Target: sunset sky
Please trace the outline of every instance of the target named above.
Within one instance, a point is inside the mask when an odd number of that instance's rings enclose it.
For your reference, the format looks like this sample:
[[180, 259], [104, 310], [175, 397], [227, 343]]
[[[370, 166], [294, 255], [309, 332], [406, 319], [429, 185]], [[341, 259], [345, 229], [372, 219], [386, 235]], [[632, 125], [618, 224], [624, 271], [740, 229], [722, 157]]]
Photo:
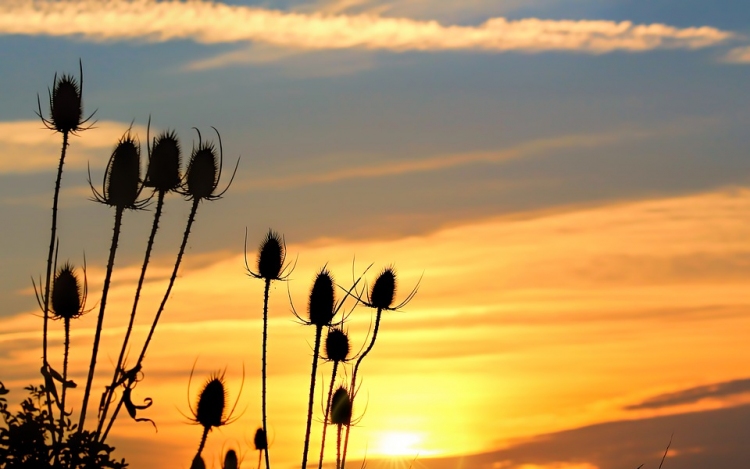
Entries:
[[[239, 158], [235, 181], [221, 200], [201, 203], [181, 271], [144, 365], [144, 378], [133, 392], [136, 401], [152, 397], [155, 405], [138, 415], [154, 419], [159, 429], [120, 417], [109, 440], [133, 467], [188, 468], [202, 431], [187, 421], [199, 387], [211, 373], [224, 370], [232, 404], [239, 396], [235, 422], [210, 433], [204, 454], [208, 467], [219, 468], [221, 452], [234, 447], [244, 456], [243, 468], [257, 467], [251, 439], [260, 423], [260, 371], [263, 282], [246, 276], [243, 249], [247, 229], [249, 262], [254, 265], [257, 246], [270, 227], [284, 235], [294, 270], [289, 280], [271, 287], [269, 338], [269, 427], [273, 468], [300, 467], [314, 330], [296, 323], [290, 303], [304, 316], [314, 274], [326, 265], [345, 288], [370, 265], [368, 284], [387, 265], [397, 270], [399, 302], [419, 283], [417, 297], [400, 311], [385, 312], [376, 347], [363, 363], [349, 459], [351, 467], [402, 467], [452, 469], [655, 469], [672, 437], [664, 469], [745, 468], [750, 464], [750, 117], [750, 5], [744, 0], [282, 0], [278, 1], [4, 0], [0, 1], [0, 376], [14, 405], [24, 396], [23, 386], [40, 383], [42, 321], [30, 281], [45, 270], [53, 189], [62, 138], [36, 118], [37, 94], [47, 115], [47, 92], [56, 74], [75, 74], [82, 60], [84, 113], [95, 112], [95, 127], [71, 137], [61, 191], [60, 259], [88, 265], [89, 306], [99, 302], [113, 224], [113, 209], [91, 201], [87, 167], [98, 184], [114, 145], [131, 124], [145, 155], [146, 131], [177, 130], [186, 161], [200, 129], [204, 139], [217, 140], [212, 126], [220, 131], [224, 152], [223, 188]], [[151, 210], [125, 213], [92, 401], [97, 401], [117, 359], [153, 214]], [[176, 195], [168, 197], [142, 300], [134, 340], [142, 343], [171, 271], [190, 205]], [[79, 386], [69, 401], [78, 415], [98, 309], [73, 323], [71, 370]], [[362, 348], [373, 312], [359, 305], [347, 322], [355, 350]], [[332, 368], [327, 362], [319, 370], [310, 459], [319, 453], [322, 388]], [[50, 352], [55, 368], [62, 368], [62, 326], [54, 322]]]

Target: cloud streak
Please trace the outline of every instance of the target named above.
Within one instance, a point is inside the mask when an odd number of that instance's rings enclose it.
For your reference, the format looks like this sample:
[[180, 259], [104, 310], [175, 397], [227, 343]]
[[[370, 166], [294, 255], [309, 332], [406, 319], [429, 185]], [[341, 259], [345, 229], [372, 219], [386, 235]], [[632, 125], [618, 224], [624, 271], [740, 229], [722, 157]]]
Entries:
[[750, 378], [741, 379], [707, 385], [699, 386], [671, 393], [663, 394], [644, 400], [643, 402], [625, 407], [626, 410], [632, 410], [655, 409], [695, 403], [706, 399], [713, 398], [718, 399], [730, 397], [750, 392]]
[[679, 28], [663, 24], [635, 24], [629, 21], [520, 19], [492, 18], [477, 26], [444, 25], [437, 22], [363, 14], [357, 15], [290, 12], [198, 0], [157, 2], [153, 0], [126, 0], [34, 1], [12, 0], [0, 6], [0, 34], [39, 35], [77, 37], [93, 41], [133, 41], [160, 42], [176, 40], [190, 40], [207, 44], [230, 43], [257, 43], [302, 50], [358, 49], [400, 51], [432, 51], [465, 50], [496, 52], [515, 51], [531, 52], [554, 51], [575, 51], [597, 54], [619, 51], [638, 52], [659, 49], [697, 49], [717, 45], [733, 37], [733, 33], [707, 26]]

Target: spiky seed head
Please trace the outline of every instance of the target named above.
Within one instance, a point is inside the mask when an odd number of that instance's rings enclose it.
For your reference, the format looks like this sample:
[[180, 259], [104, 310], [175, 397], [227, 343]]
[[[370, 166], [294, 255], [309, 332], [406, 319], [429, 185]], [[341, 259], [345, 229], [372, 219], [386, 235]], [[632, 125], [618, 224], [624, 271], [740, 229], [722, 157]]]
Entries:
[[53, 287], [51, 300], [52, 304], [52, 311], [57, 318], [66, 319], [71, 319], [80, 316], [82, 300], [80, 284], [73, 267], [67, 263], [60, 268], [55, 276], [53, 283]]
[[267, 443], [266, 434], [263, 428], [258, 428], [255, 433], [254, 439], [254, 443], [255, 449], [260, 451], [267, 450]]
[[58, 132], [74, 132], [79, 129], [83, 115], [81, 93], [80, 87], [76, 79], [69, 75], [64, 75], [55, 81], [50, 100], [51, 113], [50, 122]]
[[226, 392], [223, 377], [214, 375], [206, 381], [199, 395], [199, 399], [196, 407], [195, 420], [205, 428], [218, 427], [224, 425], [224, 414], [226, 402]]
[[308, 312], [310, 323], [322, 328], [330, 325], [334, 315], [335, 295], [334, 282], [330, 273], [324, 267], [316, 276], [310, 295]]
[[238, 469], [239, 463], [237, 454], [232, 448], [226, 452], [222, 469]]
[[196, 454], [191, 464], [190, 469], [206, 469], [206, 467], [205, 463], [203, 459], [200, 455]]
[[210, 197], [218, 184], [219, 167], [215, 147], [209, 143], [202, 143], [193, 151], [187, 171], [186, 191], [189, 197], [195, 200], [204, 199]]
[[281, 272], [285, 258], [285, 249], [283, 240], [279, 234], [271, 230], [269, 230], [259, 249], [258, 264], [258, 273], [261, 278], [273, 280], [278, 280]]
[[338, 328], [331, 328], [328, 332], [325, 343], [325, 347], [326, 357], [330, 360], [337, 362], [345, 361], [350, 352], [350, 343], [347, 334], [342, 330]]
[[148, 187], [154, 187], [157, 191], [168, 192], [174, 190], [178, 187], [181, 181], [180, 173], [181, 155], [181, 149], [175, 131], [165, 131], [154, 139], [154, 143], [150, 157], [147, 175], [144, 185]]
[[121, 208], [132, 208], [136, 205], [136, 201], [140, 191], [140, 144], [128, 133], [120, 141], [116, 147], [110, 160], [105, 181], [104, 199], [108, 205]]
[[336, 425], [342, 425], [349, 426], [351, 422], [352, 412], [352, 404], [347, 390], [343, 387], [339, 387], [334, 393], [332, 398], [330, 418], [330, 423]]
[[388, 309], [393, 303], [395, 295], [396, 285], [396, 275], [392, 267], [387, 267], [382, 271], [373, 284], [370, 294], [370, 303], [374, 308], [383, 309]]

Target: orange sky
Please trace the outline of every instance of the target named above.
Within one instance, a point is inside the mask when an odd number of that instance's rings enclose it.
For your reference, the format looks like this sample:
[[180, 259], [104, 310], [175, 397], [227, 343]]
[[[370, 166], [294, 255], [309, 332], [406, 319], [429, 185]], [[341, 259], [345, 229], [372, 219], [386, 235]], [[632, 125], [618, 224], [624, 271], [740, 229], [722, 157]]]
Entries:
[[[296, 307], [304, 313], [313, 275], [326, 262], [340, 284], [350, 284], [353, 258], [357, 273], [373, 261], [369, 281], [385, 264], [397, 267], [400, 299], [423, 277], [418, 295], [403, 311], [385, 313], [378, 342], [362, 368], [361, 402], [354, 409], [363, 420], [352, 432], [352, 459], [381, 456], [389, 452], [424, 457], [489, 451], [530, 436], [602, 422], [744, 403], [742, 396], [664, 409], [623, 410], [654, 395], [740, 378], [750, 356], [745, 340], [750, 330], [747, 253], [750, 249], [750, 189], [729, 189], [682, 197], [628, 202], [485, 220], [450, 227], [425, 235], [382, 241], [340, 242], [331, 238], [300, 244], [287, 232], [289, 255], [299, 261], [288, 285]], [[187, 260], [145, 364], [145, 378], [134, 391], [135, 398], [153, 397], [155, 405], [143, 414], [156, 421], [160, 431], [123, 419], [117, 422], [114, 443], [133, 466], [186, 467], [199, 441], [200, 429], [186, 424], [188, 374], [196, 361], [191, 400], [208, 373], [226, 368], [230, 400], [234, 401], [246, 368], [238, 421], [211, 434], [204, 454], [217, 467], [221, 448], [239, 447], [253, 467], [256, 456], [247, 448], [259, 423], [259, 384], [262, 282], [245, 277], [240, 238], [233, 249]], [[313, 330], [294, 323], [287, 297], [287, 284], [275, 283], [271, 293], [269, 408], [273, 460], [277, 467], [292, 467], [300, 460]], [[0, 365], [5, 384], [15, 391], [37, 378], [41, 321], [30, 312], [2, 320]], [[105, 352], [100, 354], [100, 376], [110, 372], [137, 273], [137, 265], [116, 269], [105, 325]], [[73, 378], [82, 383], [95, 313], [75, 323], [72, 358]], [[162, 291], [167, 258], [152, 266], [142, 305], [150, 312]], [[355, 347], [362, 343], [371, 318], [370, 310], [358, 307], [348, 324]], [[89, 265], [91, 304], [98, 299], [102, 267]], [[53, 341], [52, 357], [60, 353], [60, 340]], [[136, 335], [141, 341], [145, 332], [142, 325]], [[315, 422], [313, 443], [321, 427]]]

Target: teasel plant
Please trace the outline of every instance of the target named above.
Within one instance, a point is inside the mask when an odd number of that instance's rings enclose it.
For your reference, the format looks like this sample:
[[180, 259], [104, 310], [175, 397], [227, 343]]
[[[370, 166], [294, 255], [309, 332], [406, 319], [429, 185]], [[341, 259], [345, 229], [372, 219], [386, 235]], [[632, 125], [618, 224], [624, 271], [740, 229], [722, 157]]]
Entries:
[[140, 175], [140, 143], [131, 133], [130, 128], [116, 146], [108, 162], [103, 180], [101, 192], [94, 187], [91, 181], [90, 168], [88, 181], [94, 195], [93, 200], [115, 208], [113, 235], [105, 275], [89, 369], [80, 415], [78, 431], [83, 431], [96, 364], [107, 300], [122, 223], [123, 214], [125, 210], [136, 210], [143, 209], [147, 204], [149, 199], [139, 200], [143, 187]]
[[352, 286], [346, 291], [346, 295], [337, 303], [335, 297], [336, 283], [325, 265], [316, 275], [310, 294], [308, 304], [308, 319], [303, 319], [296, 311], [293, 304], [291, 304], [293, 314], [302, 324], [315, 326], [315, 337], [308, 404], [308, 408], [302, 462], [301, 469], [306, 469], [309, 447], [316, 377], [323, 328], [329, 328], [333, 326], [333, 320], [335, 316], [342, 308], [347, 298], [352, 295], [362, 277], [353, 282]]
[[337, 426], [336, 469], [343, 468], [342, 449], [342, 431], [344, 427], [350, 428], [352, 424], [352, 412], [353, 402], [350, 396], [350, 391], [343, 386], [339, 386], [331, 398], [331, 407], [329, 416], [324, 423]]
[[[87, 312], [86, 305], [88, 290], [85, 257], [83, 267], [83, 281], [81, 282], [78, 274], [70, 263], [66, 262], [61, 268], [57, 270], [57, 258], [55, 254], [54, 267], [55, 274], [52, 284], [52, 291], [50, 307], [52, 314], [51, 318], [55, 320], [62, 320], [64, 324], [63, 370], [61, 375], [51, 367], [49, 379], [45, 374], [45, 387], [51, 395], [57, 405], [60, 412], [58, 431], [58, 439], [62, 442], [66, 425], [64, 419], [72, 414], [65, 411], [67, 389], [77, 387], [76, 383], [68, 379], [68, 372], [70, 341], [70, 329], [71, 321], [80, 317]], [[34, 284], [35, 296], [40, 309], [44, 310], [43, 299], [43, 293], [37, 290], [36, 284]], [[58, 397], [55, 381], [60, 381], [62, 389], [60, 397]], [[55, 252], [59, 252], [59, 241], [56, 245]]]
[[186, 226], [174, 266], [164, 295], [157, 310], [145, 341], [134, 367], [124, 373], [125, 380], [121, 380], [125, 389], [105, 430], [99, 437], [100, 441], [105, 441], [113, 425], [121, 406], [129, 404], [124, 398], [129, 396], [128, 390], [135, 386], [149, 345], [168, 300], [178, 273], [200, 202], [218, 200], [225, 194], [231, 185], [239, 164], [238, 160], [228, 184], [223, 190], [218, 190], [221, 180], [223, 165], [223, 148], [220, 135], [216, 128], [211, 127], [217, 133], [219, 148], [218, 154], [214, 143], [209, 141], [204, 142], [199, 130], [194, 128], [198, 134], [198, 144], [193, 146], [189, 163], [185, 174], [176, 191], [192, 203]]
[[[195, 408], [188, 402], [192, 417], [186, 417], [193, 423], [203, 427], [200, 443], [191, 467], [195, 467], [196, 459], [202, 462], [202, 453], [209, 433], [212, 429], [227, 425], [237, 420], [240, 416], [233, 416], [241, 395], [244, 382], [244, 366], [243, 368], [243, 377], [239, 392], [234, 404], [229, 412], [227, 412], [227, 392], [225, 380], [225, 371], [212, 373], [201, 388]], [[188, 384], [188, 397], [190, 394], [190, 384]], [[195, 364], [191, 373], [191, 380], [194, 370]]]
[[[272, 281], [285, 281], [294, 269], [294, 265], [286, 263], [286, 246], [284, 238], [276, 232], [269, 229], [258, 250], [257, 273], [250, 268], [247, 259], [247, 229], [245, 235], [245, 267], [248, 275], [254, 278], [264, 280], [263, 324], [262, 343], [262, 425], [263, 431], [267, 433], [267, 339], [269, 290]], [[266, 469], [270, 469], [270, 456], [266, 447], [265, 454]]]
[[325, 342], [325, 355], [324, 360], [333, 362], [333, 366], [330, 383], [325, 405], [319, 462], [319, 469], [322, 469], [326, 442], [327, 428], [330, 417], [332, 403], [333, 391], [337, 376], [338, 365], [341, 363], [346, 363], [356, 358], [358, 354], [353, 357], [349, 356], [351, 352], [351, 346], [347, 332], [343, 328], [343, 321], [334, 327], [329, 328]]
[[[61, 133], [63, 138], [53, 197], [51, 229], [44, 285], [41, 295], [42, 299], [43, 321], [43, 356], [42, 373], [47, 381], [54, 372], [49, 364], [48, 355], [48, 323], [49, 317], [50, 287], [54, 270], [52, 265], [57, 237], [57, 225], [58, 205], [63, 169], [69, 141], [69, 136], [91, 128], [91, 120], [95, 112], [84, 118], [82, 94], [83, 94], [83, 78], [82, 63], [79, 59], [79, 76], [77, 80], [73, 75], [63, 74], [60, 78], [55, 74], [52, 88], [48, 88], [49, 106], [49, 114], [46, 118], [42, 112], [41, 101], [38, 94], [37, 99], [38, 107], [36, 113], [46, 128], [55, 132]], [[49, 391], [46, 387], [48, 410], [51, 416], [52, 410]], [[53, 433], [52, 439], [56, 438]]]
[[[394, 306], [397, 285], [395, 268], [390, 266], [383, 269], [374, 282], [372, 288], [368, 291], [365, 284], [364, 292], [367, 297], [362, 301], [363, 294], [357, 295], [358, 301], [365, 306], [376, 310], [375, 323], [369, 344], [356, 360], [352, 372], [351, 383], [349, 389], [351, 402], [354, 402], [358, 370], [363, 360], [372, 350], [376, 341], [383, 311], [392, 311], [399, 310], [411, 302], [418, 290], [421, 282], [421, 277], [415, 286], [402, 302]], [[345, 468], [351, 425], [347, 425], [342, 455], [341, 468]]]
[[[153, 189], [156, 200], [154, 216], [136, 289], [129, 321], [110, 385], [106, 387], [101, 400], [99, 418], [97, 429], [97, 435], [101, 434], [114, 393], [119, 384], [125, 385], [129, 376], [125, 369], [124, 359], [138, 307], [141, 292], [163, 209], [166, 194], [177, 191], [181, 182], [180, 168], [181, 164], [181, 148], [175, 131], [171, 130], [163, 131], [151, 141], [150, 134], [150, 127], [151, 119], [149, 118], [147, 129], [147, 136], [148, 166], [143, 185], [147, 188]], [[119, 400], [115, 412], [111, 420], [113, 422], [124, 401]], [[131, 388], [133, 383], [124, 388]]]
[[258, 451], [258, 468], [260, 469], [261, 463], [261, 459], [264, 452], [268, 450], [268, 441], [266, 436], [267, 434], [265, 430], [261, 427], [256, 430], [253, 440], [253, 444], [256, 451]]

